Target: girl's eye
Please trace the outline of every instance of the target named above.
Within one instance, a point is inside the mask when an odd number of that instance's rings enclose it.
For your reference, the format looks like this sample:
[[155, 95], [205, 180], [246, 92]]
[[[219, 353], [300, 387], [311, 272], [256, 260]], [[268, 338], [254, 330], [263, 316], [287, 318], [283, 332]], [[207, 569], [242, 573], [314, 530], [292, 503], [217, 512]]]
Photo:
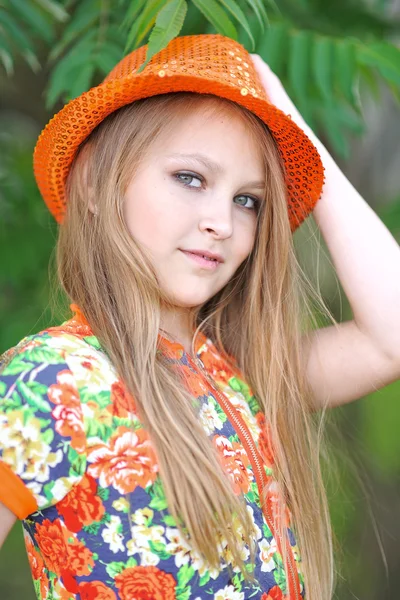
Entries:
[[[187, 173], [176, 173], [174, 176], [181, 182], [188, 187], [200, 188], [202, 183], [202, 179], [200, 177], [193, 174]], [[196, 185], [192, 186], [190, 184], [193, 180], [197, 180], [198, 181], [200, 185]]]
[[[182, 172], [174, 174], [175, 178], [186, 186], [191, 188], [198, 189], [202, 187], [203, 178], [198, 175], [193, 174], [189, 173]], [[240, 195], [235, 198], [242, 198], [247, 199], [247, 203], [249, 200], [253, 203], [251, 206], [247, 206], [244, 204], [239, 203], [239, 205], [248, 210], [258, 210], [260, 202], [259, 200], [250, 196], [244, 195]], [[199, 185], [190, 185], [194, 180], [198, 181]]]
[[239, 205], [250, 210], [258, 210], [260, 202], [259, 201], [259, 200], [250, 196], [244, 195], [241, 195], [236, 197], [236, 198], [247, 199], [248, 202], [250, 200], [253, 204], [250, 206], [244, 206], [246, 205], [242, 204]]

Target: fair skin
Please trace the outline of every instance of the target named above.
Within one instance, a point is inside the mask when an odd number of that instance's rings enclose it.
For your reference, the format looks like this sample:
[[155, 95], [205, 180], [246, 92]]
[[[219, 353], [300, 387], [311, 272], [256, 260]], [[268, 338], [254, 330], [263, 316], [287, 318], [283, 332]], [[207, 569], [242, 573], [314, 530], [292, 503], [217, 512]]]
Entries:
[[309, 351], [309, 359], [305, 367], [317, 408], [324, 406], [331, 407], [341, 405], [357, 399], [400, 379], [400, 247], [386, 227], [344, 175], [328, 152], [305, 122], [291, 101], [278, 78], [258, 55], [251, 55], [255, 67], [272, 102], [288, 115], [302, 128], [317, 147], [325, 167], [325, 183], [322, 195], [314, 209], [313, 216], [326, 242], [336, 271], [350, 304], [354, 318], [349, 321], [314, 331], [309, 341], [304, 341], [304, 357]]
[[[254, 245], [257, 217], [254, 198], [262, 198], [264, 171], [259, 150], [239, 117], [227, 108], [216, 113], [202, 108], [183, 116], [171, 135], [163, 135], [155, 140], [140, 168], [131, 181], [125, 195], [125, 216], [128, 227], [134, 239], [150, 253], [160, 283], [174, 305], [174, 310], [162, 311], [161, 328], [190, 351], [191, 336], [190, 309], [203, 304], [224, 287], [250, 253]], [[181, 249], [200, 249], [220, 253], [225, 260], [215, 271], [204, 269], [182, 253]], [[192, 154], [206, 156], [211, 165], [206, 165]]]
[[[400, 378], [400, 250], [397, 243], [378, 217], [347, 179], [328, 152], [303, 120], [278, 79], [260, 57], [253, 54], [252, 58], [271, 100], [298, 123], [318, 148], [324, 164], [326, 179], [322, 195], [312, 212], [326, 242], [339, 278], [351, 305], [354, 319], [335, 326], [319, 329], [304, 339], [305, 370], [313, 395], [316, 408], [342, 405], [383, 387]], [[187, 308], [201, 304], [220, 290], [252, 249], [252, 221], [232, 202], [237, 193], [255, 193], [244, 186], [249, 179], [262, 179], [261, 162], [257, 163], [256, 148], [248, 147], [249, 141], [245, 127], [236, 127], [235, 118], [231, 115], [220, 121], [213, 119], [203, 124], [199, 115], [184, 121], [172, 140], [160, 140], [154, 157], [166, 164], [165, 156], [170, 150], [170, 144], [181, 152], [200, 151], [220, 166], [222, 174], [213, 176], [201, 167], [190, 164], [190, 170], [205, 176], [207, 184], [197, 197], [202, 198], [187, 210], [187, 195], [169, 184], [170, 170], [163, 183], [155, 172], [148, 171], [140, 180], [140, 188], [135, 178], [128, 191], [128, 221], [133, 235], [149, 246], [158, 265], [162, 281], [175, 300], [177, 310], [163, 316], [162, 327], [190, 352], [190, 333]], [[228, 260], [214, 272], [203, 273], [195, 267], [183, 264], [178, 247], [205, 248], [222, 253]], [[147, 219], [133, 206], [137, 191], [157, 200], [157, 206], [153, 205]], [[177, 212], [168, 209], [163, 202], [159, 209], [161, 197], [171, 202]], [[179, 162], [172, 163], [172, 169], [182, 170], [188, 167]], [[147, 176], [150, 172], [154, 183], [148, 192]]]
[[[223, 287], [250, 252], [254, 241], [255, 216], [237, 204], [245, 201], [237, 197], [247, 193], [256, 196], [261, 192], [246, 186], [249, 181], [262, 180], [262, 168], [257, 152], [241, 123], [231, 115], [214, 120], [211, 130], [200, 115], [191, 116], [190, 123], [184, 118], [175, 138], [169, 140], [180, 152], [191, 153], [200, 150], [222, 167], [223, 171], [212, 176], [199, 202], [192, 202], [198, 193], [173, 182], [172, 174], [181, 171], [190, 171], [210, 177], [210, 173], [196, 162], [182, 164], [180, 160], [171, 163], [159, 154], [159, 172], [152, 160], [128, 188], [127, 219], [131, 232], [153, 252], [162, 281], [168, 280], [168, 290], [176, 300], [177, 312], [163, 315], [162, 327], [183, 344], [186, 350], [190, 351], [190, 333], [188, 329], [188, 308], [205, 301]], [[304, 340], [304, 356], [309, 356], [305, 370], [314, 395], [316, 407], [341, 405], [366, 395], [400, 378], [400, 248], [388, 230], [343, 174], [327, 151], [303, 120], [277, 78], [259, 56], [252, 55], [253, 62], [272, 102], [297, 122], [317, 146], [324, 164], [326, 180], [322, 196], [313, 211], [314, 217], [328, 246], [336, 271], [352, 308], [354, 320], [314, 331], [309, 340]], [[227, 261], [216, 270], [201, 273], [179, 253], [178, 247], [204, 248], [220, 252]], [[17, 518], [0, 502], [0, 548]], [[144, 198], [151, 208], [151, 214], [143, 211]], [[189, 179], [190, 186], [197, 186], [201, 182]], [[185, 122], [185, 136], [179, 135]]]

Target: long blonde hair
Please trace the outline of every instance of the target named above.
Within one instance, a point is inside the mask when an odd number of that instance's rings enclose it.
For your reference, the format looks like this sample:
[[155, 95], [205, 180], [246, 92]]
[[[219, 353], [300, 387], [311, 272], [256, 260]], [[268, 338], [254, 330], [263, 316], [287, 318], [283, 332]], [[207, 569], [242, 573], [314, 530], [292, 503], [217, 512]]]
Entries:
[[[220, 568], [219, 541], [224, 537], [236, 564], [246, 579], [251, 578], [240, 555], [240, 546], [245, 542], [254, 558], [252, 523], [243, 498], [236, 496], [196, 415], [193, 399], [183, 381], [157, 351], [161, 305], [169, 303], [158, 284], [156, 274], [150, 260], [129, 233], [123, 217], [124, 194], [135, 171], [157, 135], [173, 129], [183, 111], [205, 108], [212, 111], [229, 110], [240, 116], [261, 149], [267, 181], [265, 196], [258, 215], [256, 238], [252, 252], [225, 287], [203, 305], [193, 310], [194, 340], [199, 329], [213, 340], [219, 350], [234, 358], [261, 405], [271, 429], [276, 464], [274, 475], [290, 508], [300, 549], [308, 600], [329, 600], [333, 591], [332, 538], [326, 496], [320, 470], [321, 414], [312, 411], [312, 397], [305, 378], [304, 324], [312, 318], [311, 298], [324, 310], [323, 300], [305, 279], [296, 257], [288, 219], [286, 193], [282, 163], [275, 143], [268, 129], [255, 115], [232, 102], [212, 96], [187, 93], [173, 93], [140, 100], [113, 113], [100, 124], [81, 147], [72, 167], [67, 184], [67, 216], [60, 230], [57, 251], [58, 273], [62, 287], [72, 302], [78, 304], [134, 399], [136, 407], [155, 447], [169, 509], [183, 535], [189, 536], [191, 545], [212, 567]], [[242, 524], [243, 538], [239, 544], [232, 527], [232, 514]], [[89, 208], [90, 198], [99, 210], [95, 219]]]

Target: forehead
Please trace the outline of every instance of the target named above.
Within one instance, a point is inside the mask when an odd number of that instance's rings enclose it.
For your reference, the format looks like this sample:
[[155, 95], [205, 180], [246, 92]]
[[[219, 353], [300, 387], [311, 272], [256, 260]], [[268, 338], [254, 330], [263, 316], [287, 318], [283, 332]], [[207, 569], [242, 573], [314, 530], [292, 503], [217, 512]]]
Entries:
[[233, 107], [228, 103], [218, 99], [216, 103], [213, 99], [206, 98], [181, 110], [172, 111], [171, 118], [152, 144], [150, 150], [152, 154], [162, 155], [195, 154], [206, 154], [216, 162], [222, 162], [236, 159], [246, 163], [248, 159], [259, 162], [261, 161], [261, 148], [254, 131], [239, 107]]

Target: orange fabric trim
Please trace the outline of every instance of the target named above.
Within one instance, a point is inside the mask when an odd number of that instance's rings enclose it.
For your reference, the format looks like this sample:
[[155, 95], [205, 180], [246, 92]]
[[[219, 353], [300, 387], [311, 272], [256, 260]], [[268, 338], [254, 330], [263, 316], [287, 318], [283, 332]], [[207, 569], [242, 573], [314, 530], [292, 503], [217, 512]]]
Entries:
[[18, 475], [16, 475], [6, 463], [0, 460], [0, 501], [21, 520], [25, 518], [32, 513], [38, 511], [38, 504], [32, 492], [25, 485]]

